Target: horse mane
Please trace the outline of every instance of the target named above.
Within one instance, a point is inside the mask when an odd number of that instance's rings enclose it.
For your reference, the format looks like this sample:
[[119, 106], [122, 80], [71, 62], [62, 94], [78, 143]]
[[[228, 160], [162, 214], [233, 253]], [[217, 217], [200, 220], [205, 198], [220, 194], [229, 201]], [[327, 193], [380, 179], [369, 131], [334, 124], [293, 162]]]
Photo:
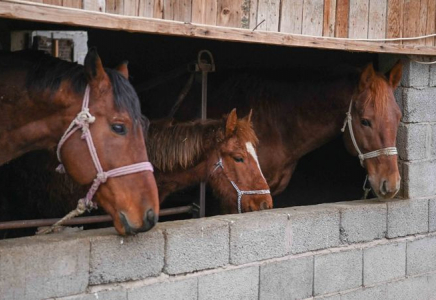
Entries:
[[[194, 166], [211, 151], [217, 148], [228, 139], [225, 138], [226, 123], [226, 119], [220, 120], [198, 120], [170, 125], [163, 125], [159, 122], [151, 122], [147, 141], [146, 141], [150, 160], [156, 168], [163, 172], [169, 172], [181, 169], [186, 169]], [[251, 123], [244, 119], [238, 119], [234, 135], [245, 144], [245, 142], [250, 142], [257, 146], [258, 140]]]
[[[68, 62], [54, 57], [41, 51], [27, 50], [10, 53], [14, 59], [10, 60], [8, 58], [3, 64], [8, 64], [12, 67], [23, 67], [27, 69], [26, 86], [28, 89], [41, 90], [49, 89], [53, 92], [58, 90], [62, 81], [69, 80], [74, 91], [79, 94], [84, 92], [87, 85], [87, 82], [84, 70], [84, 66], [77, 63]], [[126, 111], [134, 121], [141, 121], [142, 117], [139, 99], [133, 87], [127, 79], [115, 70], [104, 68], [112, 84], [115, 107], [118, 111]]]

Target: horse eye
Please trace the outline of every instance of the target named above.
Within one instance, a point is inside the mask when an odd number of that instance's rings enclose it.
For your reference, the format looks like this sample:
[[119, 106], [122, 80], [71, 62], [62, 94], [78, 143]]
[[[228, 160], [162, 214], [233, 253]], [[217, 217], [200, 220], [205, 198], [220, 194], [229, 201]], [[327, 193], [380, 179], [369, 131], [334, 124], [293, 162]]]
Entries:
[[366, 119], [362, 119], [361, 122], [362, 125], [364, 126], [371, 127], [371, 122], [370, 121]]
[[233, 159], [237, 162], [241, 163], [244, 162], [243, 158], [239, 157], [234, 157]]
[[125, 135], [127, 134], [127, 130], [124, 124], [111, 124], [111, 127], [112, 131], [119, 135]]

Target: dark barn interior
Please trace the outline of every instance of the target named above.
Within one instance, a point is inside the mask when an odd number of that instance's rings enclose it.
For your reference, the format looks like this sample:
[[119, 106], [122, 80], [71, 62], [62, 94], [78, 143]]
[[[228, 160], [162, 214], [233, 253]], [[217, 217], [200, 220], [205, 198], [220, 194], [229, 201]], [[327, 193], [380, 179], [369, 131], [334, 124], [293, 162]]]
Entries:
[[[346, 64], [360, 67], [372, 61], [377, 65], [377, 54], [284, 47], [227, 42], [199, 39], [100, 30], [87, 28], [74, 28], [55, 25], [0, 19], [0, 43], [3, 50], [9, 49], [9, 32], [17, 30], [83, 30], [88, 32], [88, 46], [96, 46], [105, 66], [113, 67], [123, 60], [128, 60], [131, 79], [134, 86], [139, 86], [195, 60], [199, 51], [203, 49], [209, 49], [215, 57], [216, 72], [209, 75], [209, 97], [213, 97], [214, 85], [227, 72], [268, 72], [284, 76], [297, 76], [305, 70], [335, 68], [339, 65]], [[286, 191], [274, 198], [274, 207], [281, 207], [314, 204], [359, 199], [363, 193], [362, 189], [365, 173], [357, 158], [350, 156], [343, 145], [342, 138], [338, 138], [301, 159]], [[43, 177], [36, 172], [37, 180], [33, 179], [26, 167], [26, 161], [33, 158], [35, 154], [29, 154], [0, 168], [0, 220], [11, 220], [10, 216], [5, 215], [5, 201], [13, 202], [15, 215], [12, 219], [31, 219], [48, 217], [47, 209], [42, 213], [40, 207], [33, 202], [27, 205], [28, 198], [50, 198], [51, 193], [46, 188], [37, 184]], [[152, 120], [166, 117], [189, 75], [185, 74], [175, 79], [162, 82], [159, 86], [139, 93], [143, 113]], [[201, 80], [195, 80], [192, 88], [189, 92], [176, 119], [182, 120], [187, 119], [182, 113], [190, 110], [190, 115], [200, 117]], [[192, 188], [169, 198], [164, 207], [186, 203], [192, 203], [198, 196], [198, 188]], [[53, 213], [50, 217], [60, 217], [64, 214], [62, 205], [58, 203], [61, 199], [50, 201]], [[209, 194], [207, 204], [207, 215], [217, 214], [217, 207]]]

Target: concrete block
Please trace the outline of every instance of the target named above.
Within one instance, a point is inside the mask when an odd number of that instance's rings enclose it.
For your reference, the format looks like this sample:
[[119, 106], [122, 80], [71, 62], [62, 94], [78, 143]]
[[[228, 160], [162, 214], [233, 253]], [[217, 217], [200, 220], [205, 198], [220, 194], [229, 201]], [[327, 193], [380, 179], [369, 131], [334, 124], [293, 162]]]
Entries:
[[240, 215], [227, 215], [218, 218], [229, 222], [230, 230], [230, 263], [236, 265], [277, 257], [281, 257], [287, 255], [290, 251], [290, 225], [287, 216], [283, 214], [277, 214], [268, 212], [259, 212], [247, 213]]
[[420, 64], [409, 60], [403, 60], [403, 74], [401, 82], [401, 86], [412, 87], [420, 87], [429, 85], [430, 69], [429, 65]]
[[258, 299], [259, 279], [259, 266], [251, 266], [253, 267], [248, 267], [231, 270], [226, 270], [199, 277], [198, 288], [199, 295], [198, 296], [198, 300], [220, 300], [224, 299], [229, 300], [245, 300]]
[[331, 293], [358, 287], [362, 285], [362, 251], [359, 249], [352, 250], [315, 256], [314, 283], [314, 291], [316, 295]]
[[291, 254], [300, 253], [315, 250], [324, 249], [340, 245], [339, 231], [340, 219], [339, 209], [331, 205], [320, 204], [322, 205], [319, 205], [289, 208], [277, 210], [285, 214], [289, 217], [291, 224], [291, 239], [292, 243], [291, 248]]
[[406, 271], [406, 242], [401, 243], [397, 243], [382, 245], [364, 249], [363, 256], [364, 256], [363, 263], [363, 282], [365, 286], [377, 284], [377, 283], [389, 281], [405, 277]]
[[430, 199], [429, 202], [429, 231], [432, 232], [436, 231], [436, 199]]
[[434, 64], [430, 66], [430, 76], [429, 85], [432, 86], [436, 86], [436, 64], [435, 66]]
[[157, 227], [147, 232], [132, 236], [124, 237], [113, 234], [113, 229], [108, 229], [105, 231], [100, 231], [100, 235], [91, 237], [90, 284], [93, 285], [114, 282], [119, 282], [142, 279], [152, 276], [156, 276], [160, 274], [164, 265], [164, 239], [163, 232]]
[[103, 291], [86, 294], [76, 295], [67, 297], [57, 298], [55, 299], [58, 300], [96, 300], [100, 299], [107, 300], [127, 300], [127, 291], [125, 290], [110, 290], [106, 291]]
[[401, 123], [398, 130], [397, 139], [397, 146], [399, 154], [400, 159], [408, 161], [413, 160], [418, 160], [423, 159], [430, 158], [430, 151], [432, 151], [428, 148], [432, 145], [426, 141], [430, 138], [430, 128], [428, 124], [407, 124]]
[[436, 104], [434, 100], [436, 96], [436, 87], [426, 87], [424, 88], [403, 88], [403, 116], [402, 120], [407, 123], [416, 122], [436, 122]]
[[368, 288], [362, 288], [345, 294], [341, 294], [341, 300], [386, 300], [387, 298], [387, 286], [385, 285], [381, 285], [379, 286]]
[[427, 276], [420, 277], [408, 278], [405, 280], [391, 283], [387, 285], [387, 295], [386, 300], [424, 300], [429, 299], [428, 291], [428, 287]]
[[434, 123], [428, 125], [430, 128], [429, 138], [430, 140], [427, 144], [431, 145], [429, 146], [426, 147], [429, 148], [430, 148], [430, 156], [427, 158], [432, 159], [436, 158], [436, 124]]
[[160, 300], [197, 300], [198, 294], [198, 278], [190, 278], [188, 279], [178, 280], [152, 284], [139, 287], [132, 288], [127, 291], [129, 300], [159, 299]]
[[428, 199], [412, 199], [410, 200], [392, 200], [386, 201], [388, 208], [388, 228], [387, 237], [392, 238], [400, 236], [405, 236], [418, 233], [428, 232]]
[[317, 297], [311, 299], [318, 300], [341, 300], [341, 298], [340, 294], [335, 294], [337, 295], [325, 296]]
[[436, 300], [436, 274], [434, 273], [427, 277], [428, 283], [428, 290], [429, 300]]
[[164, 230], [166, 239], [165, 254], [165, 265], [164, 272], [171, 274], [178, 274], [219, 267], [229, 264], [229, 227], [228, 223], [216, 218], [204, 218], [164, 223], [160, 227]]
[[407, 275], [412, 275], [429, 272], [436, 272], [436, 236], [426, 237], [422, 239], [411, 241], [407, 243]]
[[313, 255], [309, 257], [302, 257], [294, 258], [282, 261], [278, 261], [261, 265], [260, 270], [260, 295], [259, 299], [263, 300], [276, 299], [282, 299], [293, 300], [306, 298], [312, 296], [313, 282], [313, 268], [314, 260]]
[[402, 113], [403, 111], [403, 90], [404, 88], [399, 86], [395, 91], [394, 89], [394, 96], [397, 103]]
[[12, 300], [30, 300], [47, 298], [52, 297], [60, 297], [84, 292], [88, 286], [89, 268], [89, 256], [90, 248], [89, 241], [85, 239], [65, 239], [60, 235], [51, 238], [41, 237], [24, 238], [7, 240], [0, 241], [0, 298]]
[[421, 197], [432, 196], [436, 194], [436, 184], [433, 183], [436, 182], [436, 160], [428, 160], [430, 161], [425, 161], [407, 162], [403, 163], [403, 172], [404, 196], [407, 198], [414, 198]]
[[352, 243], [370, 241], [377, 239], [384, 238], [387, 230], [387, 207], [386, 203], [370, 200], [360, 200], [356, 201], [347, 201], [334, 204], [339, 208], [341, 216], [340, 237], [342, 243]]

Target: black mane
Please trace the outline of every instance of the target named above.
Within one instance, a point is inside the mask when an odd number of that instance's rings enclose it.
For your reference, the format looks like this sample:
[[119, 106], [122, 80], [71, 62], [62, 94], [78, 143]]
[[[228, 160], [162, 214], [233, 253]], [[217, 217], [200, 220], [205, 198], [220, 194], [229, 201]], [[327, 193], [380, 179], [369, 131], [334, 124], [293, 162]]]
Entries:
[[[84, 70], [84, 66], [76, 63], [67, 62], [51, 56], [41, 51], [27, 51], [29, 50], [12, 53], [13, 61], [6, 59], [5, 63], [15, 67], [25, 67], [28, 71], [26, 81], [26, 88], [30, 89], [39, 90], [49, 89], [54, 92], [59, 89], [61, 82], [68, 79], [71, 83], [74, 91], [79, 94], [83, 94], [87, 85], [87, 82]], [[120, 111], [126, 111], [134, 121], [141, 121], [141, 111], [139, 99], [133, 87], [128, 80], [115, 70], [109, 69], [105, 69], [113, 88], [114, 100], [116, 109]]]

